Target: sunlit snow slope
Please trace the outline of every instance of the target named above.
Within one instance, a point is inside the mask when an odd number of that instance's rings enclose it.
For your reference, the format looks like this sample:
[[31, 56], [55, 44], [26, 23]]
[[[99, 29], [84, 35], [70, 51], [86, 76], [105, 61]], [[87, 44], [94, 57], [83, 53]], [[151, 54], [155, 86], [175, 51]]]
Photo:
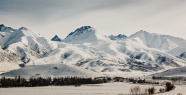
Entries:
[[[128, 37], [124, 35], [113, 36], [107, 36], [101, 33], [93, 27], [89, 26], [83, 26], [70, 33], [66, 38], [62, 40], [58, 34], [50, 41], [38, 34], [33, 32], [26, 28], [14, 29], [7, 27], [3, 25], [0, 25], [0, 45], [3, 51], [5, 51], [15, 56], [17, 60], [21, 60], [21, 67], [25, 68], [30, 65], [34, 65], [35, 68], [38, 65], [57, 64], [59, 63], [69, 65], [74, 65], [92, 71], [104, 73], [118, 73], [135, 71], [148, 72], [152, 72], [160, 70], [173, 68], [176, 67], [180, 67], [185, 66], [186, 62], [185, 61], [186, 44], [186, 40], [179, 38], [166, 35], [151, 33], [141, 30], [132, 35]], [[17, 65], [19, 68], [20, 64]]]
[[154, 74], [151, 76], [162, 77], [185, 77], [186, 75], [186, 67], [179, 67], [181, 68], [176, 68], [168, 70], [165, 71], [160, 73]]
[[[148, 72], [151, 71], [156, 71], [162, 69], [168, 69], [174, 67], [178, 67], [183, 66], [185, 65], [185, 61], [165, 51], [169, 51], [178, 47], [180, 46], [173, 42], [172, 42], [166, 38], [162, 35], [158, 34], [152, 34], [144, 31], [140, 31], [134, 34], [127, 38], [127, 37], [121, 35], [121, 36], [126, 38], [124, 38], [120, 40], [114, 40], [110, 38], [111, 36], [109, 38], [106, 36], [100, 33], [94, 28], [90, 26], [84, 26], [77, 29], [73, 32], [72, 32], [63, 40], [64, 42], [58, 44], [59, 47], [51, 52], [48, 57], [43, 58], [35, 61], [34, 64], [39, 64], [46, 63], [46, 64], [59, 62], [71, 64], [95, 71], [104, 72], [129, 72], [132, 70], [136, 70]], [[116, 37], [112, 36], [113, 37], [118, 39], [118, 37]], [[54, 60], [50, 59], [55, 59], [55, 62]]]
[[98, 77], [103, 76], [102, 74], [95, 72], [84, 69], [76, 66], [61, 64], [57, 63], [59, 64], [55, 64], [39, 65], [34, 65], [25, 67], [17, 70], [13, 70], [10, 72], [9, 72], [2, 74], [2, 76], [6, 76], [11, 77], [17, 76], [21, 75], [19, 76], [27, 78], [34, 77], [61, 77], [70, 76], [87, 77]]

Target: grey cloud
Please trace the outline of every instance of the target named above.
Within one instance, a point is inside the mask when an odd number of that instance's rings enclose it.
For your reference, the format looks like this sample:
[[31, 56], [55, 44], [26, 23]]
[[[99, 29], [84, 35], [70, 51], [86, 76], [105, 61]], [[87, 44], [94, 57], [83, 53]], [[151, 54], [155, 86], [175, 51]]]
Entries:
[[[182, 26], [185, 26], [186, 6], [186, 0], [0, 0], [0, 23], [7, 24], [13, 27], [15, 26], [17, 27], [24, 26], [29, 27], [35, 31], [41, 31], [45, 36], [52, 31], [65, 31], [57, 34], [66, 35], [68, 34], [64, 32], [70, 32], [74, 29], [80, 26], [87, 24], [94, 25], [104, 31], [108, 33], [112, 33], [116, 31], [128, 31], [128, 35], [133, 31], [134, 32], [140, 29], [144, 29], [156, 32], [155, 30], [162, 31], [160, 30], [168, 31], [175, 32], [172, 30], [182, 29], [179, 31], [185, 31], [185, 28]], [[177, 36], [180, 33], [176, 33]]]
[[85, 12], [98, 9], [103, 9], [116, 7], [124, 5], [129, 3], [133, 1], [134, 0], [1, 0], [0, 3], [0, 13], [1, 15], [1, 11], [8, 14], [20, 14], [24, 16], [33, 18], [38, 19], [44, 19], [50, 17], [61, 16], [61, 18], [64, 18], [75, 15]]

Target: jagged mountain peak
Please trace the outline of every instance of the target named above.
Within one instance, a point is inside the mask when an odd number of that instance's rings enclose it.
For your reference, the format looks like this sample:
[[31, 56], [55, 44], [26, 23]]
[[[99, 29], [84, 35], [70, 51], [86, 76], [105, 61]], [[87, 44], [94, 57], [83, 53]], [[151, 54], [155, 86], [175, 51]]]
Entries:
[[3, 24], [1, 24], [0, 27], [0, 31], [3, 32], [10, 32], [15, 31], [17, 30], [10, 27], [8, 27]]
[[27, 28], [26, 27], [22, 27], [18, 29], [14, 29], [10, 27], [4, 26], [6, 25], [1, 24], [0, 26], [0, 30], [1, 32], [5, 32], [7, 33], [5, 34], [10, 36], [11, 34], [12, 38], [15, 38], [17, 36], [21, 36], [19, 38], [22, 36], [30, 36], [35, 37], [40, 35], [38, 34], [33, 32]]
[[4, 24], [0, 24], [0, 28], [4, 26]]
[[2, 25], [0, 35], [0, 48], [1, 48], [9, 52], [10, 52], [21, 59], [23, 62], [27, 62], [31, 59], [36, 58], [40, 58], [46, 55], [48, 51], [51, 51], [52, 49], [51, 43], [46, 39], [37, 33], [32, 32], [32, 31], [25, 27], [22, 27], [18, 29], [12, 29], [11, 27], [7, 27]]
[[116, 36], [112, 35], [108, 36], [109, 39], [114, 40], [122, 40], [127, 38], [127, 36], [123, 34], [119, 34]]
[[57, 41], [61, 42], [62, 40], [56, 35], [50, 40], [53, 41]]
[[150, 48], [154, 48], [165, 51], [168, 51], [178, 47], [178, 45], [173, 41], [171, 40], [173, 39], [167, 38], [167, 36], [155, 33], [150, 33], [146, 31], [141, 30], [137, 32], [130, 36], [129, 39], [135, 39], [140, 42], [146, 46]]
[[93, 27], [89, 26], [83, 26], [79, 28], [78, 28], [73, 32], [71, 32], [67, 37], [71, 36], [72, 35], [76, 36], [75, 35], [85, 34], [89, 32], [90, 33], [91, 32], [95, 32], [95, 29]]
[[150, 33], [144, 30], [140, 30], [137, 32], [142, 33]]
[[0, 30], [1, 32], [1, 28], [5, 27], [4, 24], [0, 24]]
[[83, 26], [81, 27], [76, 29], [75, 31], [84, 31], [89, 29], [93, 29], [93, 27], [89, 26]]
[[126, 35], [122, 34], [118, 34], [118, 37], [122, 38], [123, 37], [128, 37]]
[[186, 58], [186, 52], [185, 52], [181, 54], [180, 57]]
[[152, 33], [142, 30], [138, 31], [130, 36], [130, 38], [133, 37], [146, 36], [151, 35], [158, 36], [162, 36], [160, 34]]
[[29, 29], [25, 27], [22, 27], [17, 30], [24, 31], [28, 31]]
[[21, 32], [23, 36], [28, 36], [36, 38], [40, 36], [38, 33], [33, 32], [27, 28], [26, 27], [22, 27], [20, 28], [16, 31], [14, 32]]
[[101, 34], [94, 28], [90, 26], [83, 26], [79, 28], [78, 28], [73, 32], [70, 33], [64, 40], [64, 42], [69, 43], [73, 43], [77, 44], [91, 42], [95, 42], [99, 40], [104, 40], [108, 39], [107, 37]]

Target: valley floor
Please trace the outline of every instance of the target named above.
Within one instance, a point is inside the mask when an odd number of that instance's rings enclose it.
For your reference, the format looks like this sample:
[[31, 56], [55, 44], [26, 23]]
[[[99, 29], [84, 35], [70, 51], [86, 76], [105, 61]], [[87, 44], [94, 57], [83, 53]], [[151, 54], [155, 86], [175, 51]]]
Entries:
[[[117, 95], [122, 93], [125, 94], [130, 93], [130, 88], [138, 85], [136, 84], [122, 83], [117, 82], [115, 83], [107, 83], [103, 84], [87, 85], [83, 85], [79, 87], [69, 86], [56, 86], [38, 87], [28, 87], [22, 88], [24, 87], [16, 88], [0, 88], [0, 95]], [[141, 88], [142, 89], [148, 88], [153, 86], [151, 85], [139, 85]], [[170, 94], [170, 93], [175, 92], [173, 91], [172, 90], [169, 94], [163, 94], [161, 95], [178, 95], [176, 94]], [[155, 88], [159, 90], [159, 89], [164, 87], [160, 86], [155, 86]], [[186, 85], [183, 89], [182, 87], [182, 92], [183, 92], [186, 87]], [[180, 87], [178, 87], [175, 91], [177, 91]], [[185, 95], [184, 93], [183, 95]]]
[[157, 95], [177, 95], [179, 93], [183, 94], [181, 95], [186, 95], [186, 90], [185, 92], [186, 88], [186, 85], [176, 85], [176, 88], [172, 91], [160, 94]]

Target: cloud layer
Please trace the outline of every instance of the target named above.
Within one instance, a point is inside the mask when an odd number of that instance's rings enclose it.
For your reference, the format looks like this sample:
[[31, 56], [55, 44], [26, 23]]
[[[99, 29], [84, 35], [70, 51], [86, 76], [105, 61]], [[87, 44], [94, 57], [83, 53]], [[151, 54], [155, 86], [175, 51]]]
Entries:
[[186, 6], [186, 0], [0, 0], [0, 23], [13, 27], [18, 28], [24, 26], [49, 38], [56, 34], [63, 38], [70, 32], [81, 26], [86, 25], [90, 25], [94, 27], [103, 34], [109, 35], [114, 34], [122, 33], [123, 34], [130, 35], [135, 32], [139, 30], [144, 30], [157, 33], [166, 34], [172, 35], [184, 38], [186, 37]]

